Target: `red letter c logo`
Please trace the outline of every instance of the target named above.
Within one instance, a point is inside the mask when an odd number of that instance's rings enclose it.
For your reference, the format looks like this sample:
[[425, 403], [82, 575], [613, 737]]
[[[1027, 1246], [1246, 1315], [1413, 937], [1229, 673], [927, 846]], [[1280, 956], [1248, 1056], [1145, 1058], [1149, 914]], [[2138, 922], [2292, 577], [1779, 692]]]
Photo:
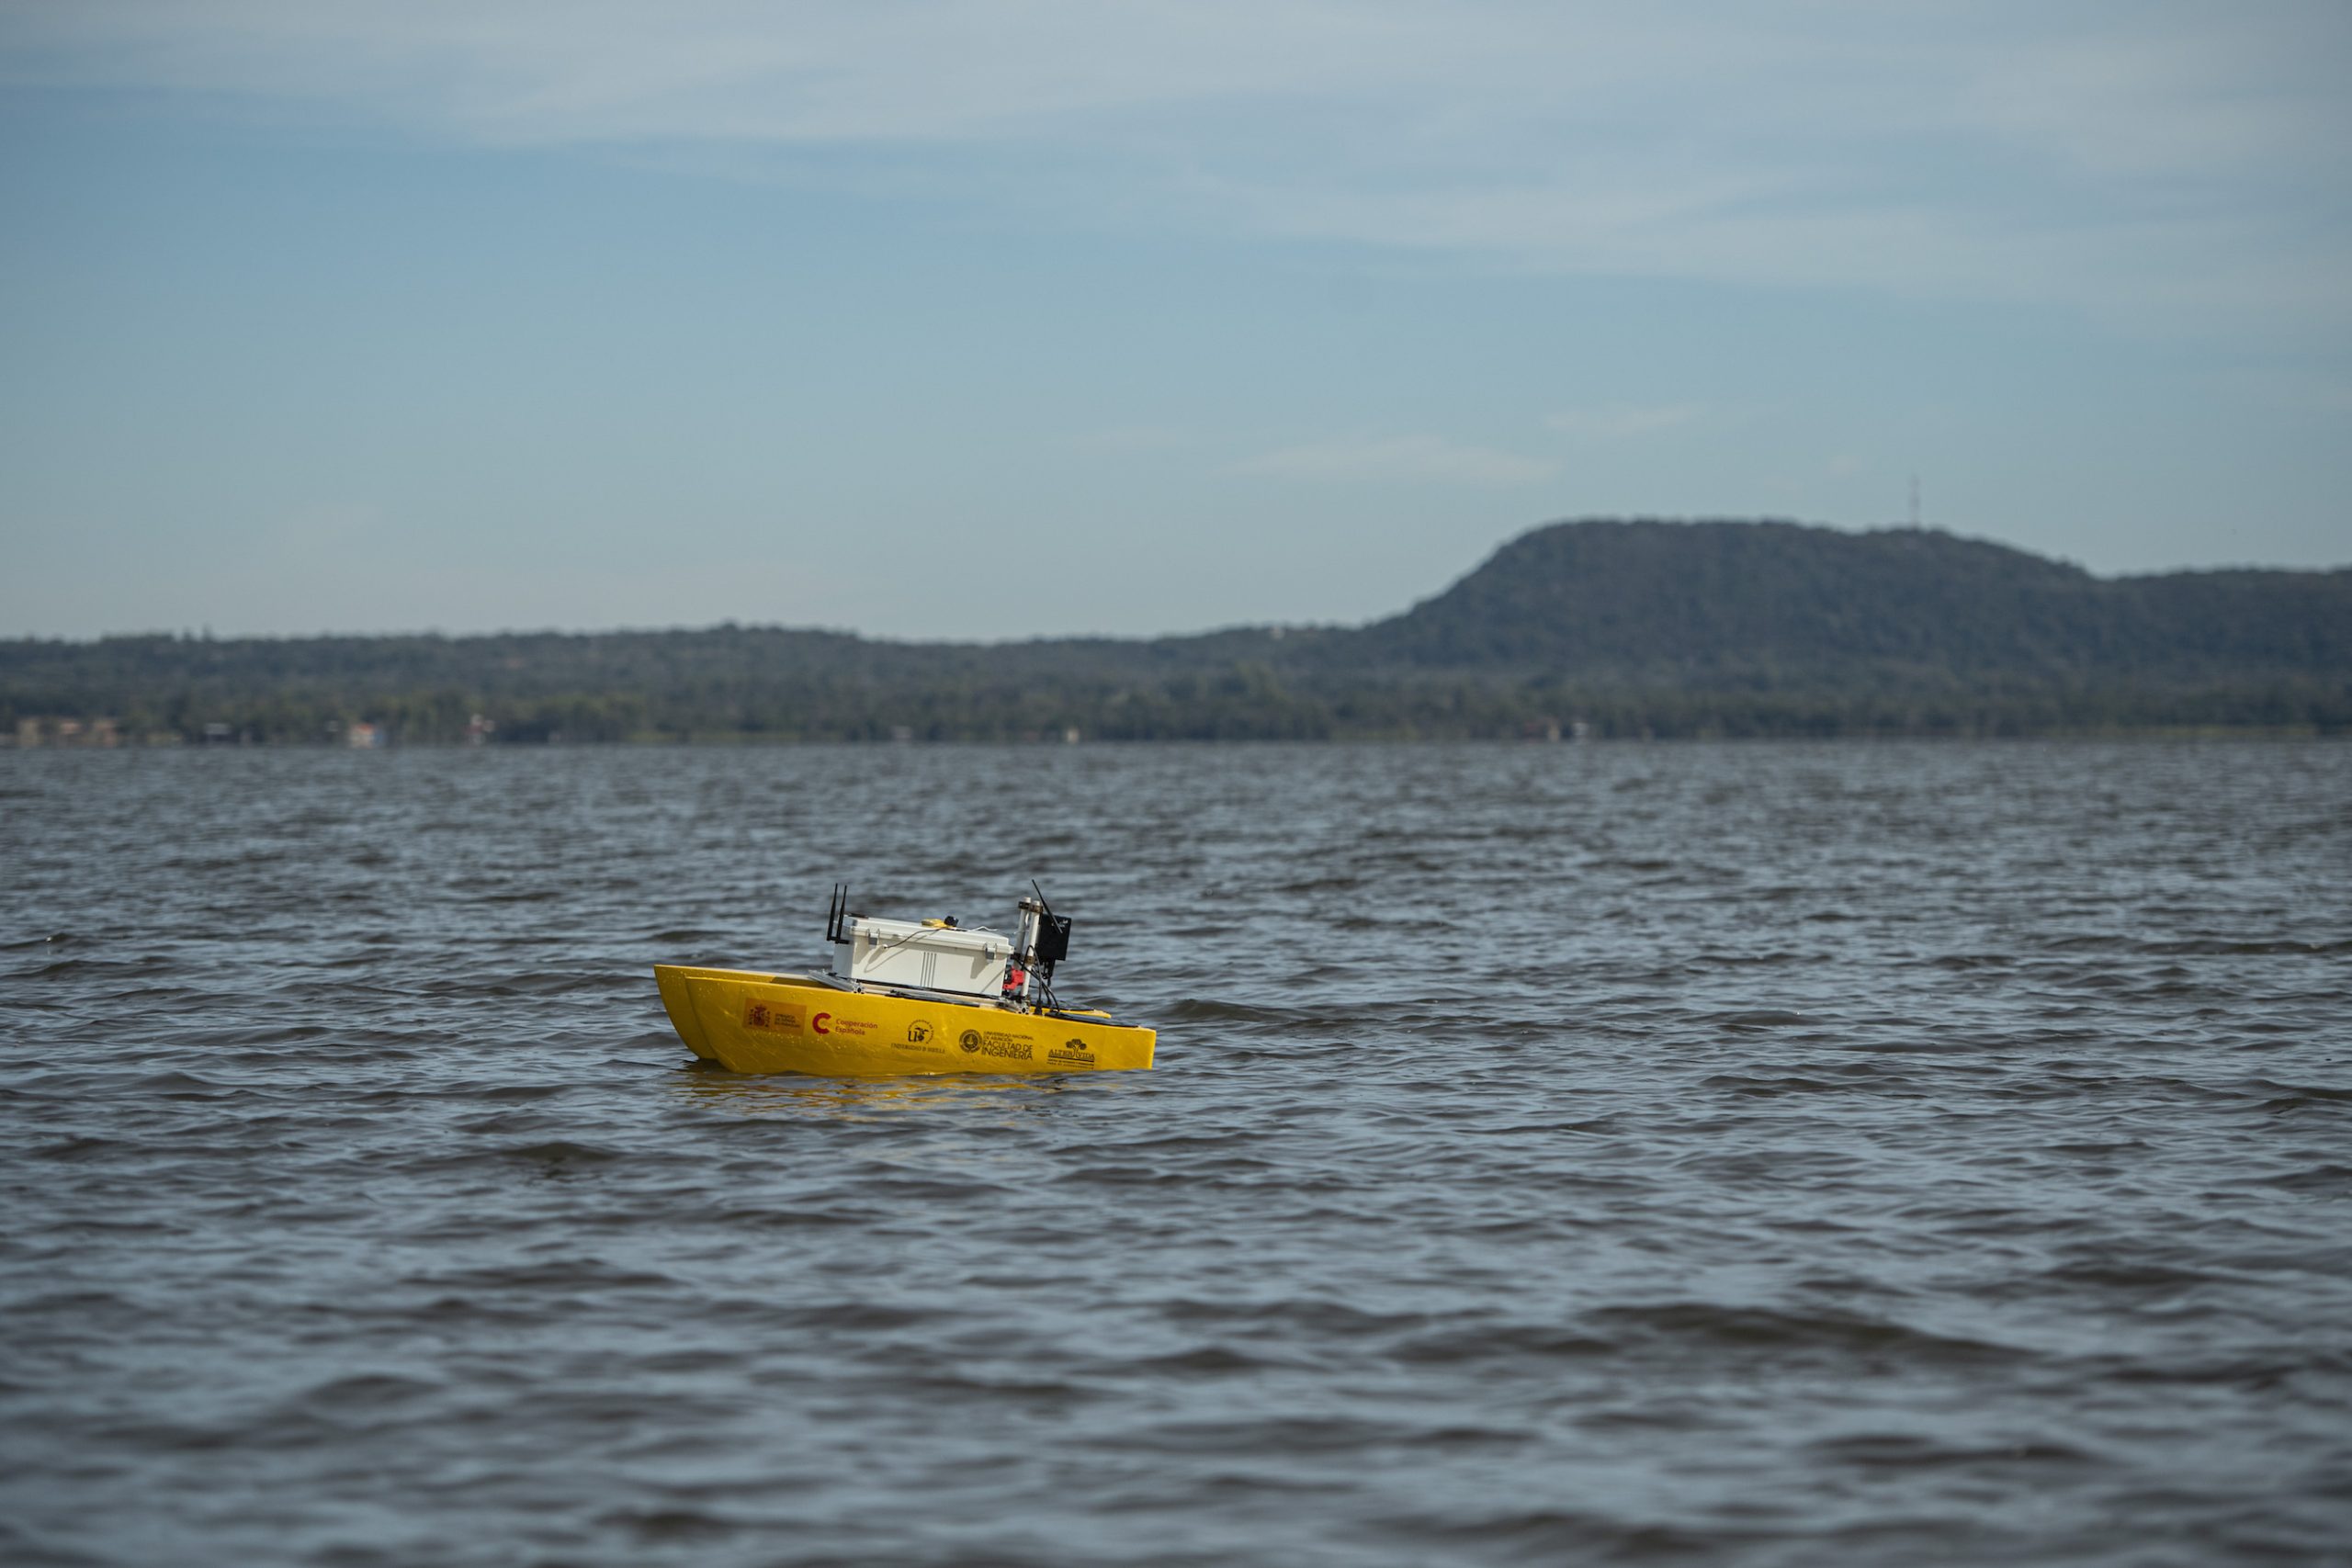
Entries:
[[826, 1025], [831, 1015], [828, 1012], [820, 1012], [811, 1020], [811, 1027], [815, 1032], [821, 1035], [831, 1033]]

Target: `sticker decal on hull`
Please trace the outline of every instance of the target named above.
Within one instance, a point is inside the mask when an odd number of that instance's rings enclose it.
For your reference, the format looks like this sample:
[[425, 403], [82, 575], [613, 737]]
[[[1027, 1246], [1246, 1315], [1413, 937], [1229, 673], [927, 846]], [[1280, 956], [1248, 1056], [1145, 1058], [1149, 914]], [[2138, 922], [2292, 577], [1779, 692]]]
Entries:
[[984, 1033], [974, 1029], [963, 1032], [959, 1043], [964, 1053], [1000, 1058], [1026, 1060], [1033, 1059], [1033, 1041], [1028, 1037], [992, 1032]]

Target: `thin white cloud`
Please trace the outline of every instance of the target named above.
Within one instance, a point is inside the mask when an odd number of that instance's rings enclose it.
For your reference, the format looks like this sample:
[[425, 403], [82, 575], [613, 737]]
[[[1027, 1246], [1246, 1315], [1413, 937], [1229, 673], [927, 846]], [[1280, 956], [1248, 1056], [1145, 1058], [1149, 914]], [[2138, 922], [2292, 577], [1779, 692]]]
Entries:
[[1700, 417], [1701, 409], [1693, 403], [1646, 406], [1610, 405], [1566, 409], [1550, 415], [1545, 422], [1550, 428], [1581, 441], [1615, 442], [1642, 437], [1691, 423]]
[[1114, 452], [1136, 453], [1174, 450], [1193, 445], [1196, 439], [1191, 432], [1174, 425], [1143, 423], [1115, 426], [1092, 432], [1080, 438], [1079, 444], [1090, 448]]
[[117, 0], [98, 6], [0, 0], [0, 82], [273, 98], [470, 142], [787, 151], [801, 158], [869, 150], [957, 154], [939, 183], [1058, 209], [1065, 220], [1171, 222], [1438, 252], [1556, 270], [2067, 303], [2191, 325], [2199, 314], [2352, 324], [2352, 193], [2339, 169], [2352, 133], [2352, 12], [2338, 1], [1898, 6], [1839, 0], [1770, 9], [1714, 0], [1668, 8], [1576, 0], [1441, 4], [1397, 0], [808, 0], [781, 6], [745, 0], [406, 0], [406, 4], [321, 5], [312, 0]]
[[1487, 487], [1520, 486], [1543, 482], [1559, 472], [1557, 462], [1422, 434], [1385, 438], [1356, 438], [1293, 446], [1271, 452], [1237, 466], [1235, 472], [1322, 482], [1356, 483], [1371, 481], [1434, 483]]

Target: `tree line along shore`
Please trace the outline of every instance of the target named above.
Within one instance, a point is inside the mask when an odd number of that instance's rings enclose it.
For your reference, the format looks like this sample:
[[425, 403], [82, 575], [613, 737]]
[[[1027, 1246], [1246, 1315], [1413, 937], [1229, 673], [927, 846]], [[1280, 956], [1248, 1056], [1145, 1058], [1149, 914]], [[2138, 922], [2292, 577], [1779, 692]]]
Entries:
[[1536, 529], [1405, 614], [1358, 627], [1259, 626], [1157, 639], [1065, 638], [986, 645], [896, 642], [827, 631], [733, 626], [675, 631], [225, 639], [164, 635], [0, 642], [0, 743], [21, 746], [500, 744], [662, 742], [1193, 740], [2352, 733], [2352, 571], [2214, 571], [2109, 579], [2008, 547], [1920, 529], [1851, 534], [1790, 524], [1582, 521]]

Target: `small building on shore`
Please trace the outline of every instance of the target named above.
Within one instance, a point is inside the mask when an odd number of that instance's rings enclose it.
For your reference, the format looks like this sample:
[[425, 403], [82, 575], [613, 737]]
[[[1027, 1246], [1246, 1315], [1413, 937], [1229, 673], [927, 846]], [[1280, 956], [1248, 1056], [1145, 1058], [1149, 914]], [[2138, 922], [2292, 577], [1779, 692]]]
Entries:
[[124, 743], [125, 738], [118, 720], [108, 716], [86, 719], [49, 716], [19, 716], [15, 727], [14, 744], [20, 749], [45, 747], [112, 749]]

